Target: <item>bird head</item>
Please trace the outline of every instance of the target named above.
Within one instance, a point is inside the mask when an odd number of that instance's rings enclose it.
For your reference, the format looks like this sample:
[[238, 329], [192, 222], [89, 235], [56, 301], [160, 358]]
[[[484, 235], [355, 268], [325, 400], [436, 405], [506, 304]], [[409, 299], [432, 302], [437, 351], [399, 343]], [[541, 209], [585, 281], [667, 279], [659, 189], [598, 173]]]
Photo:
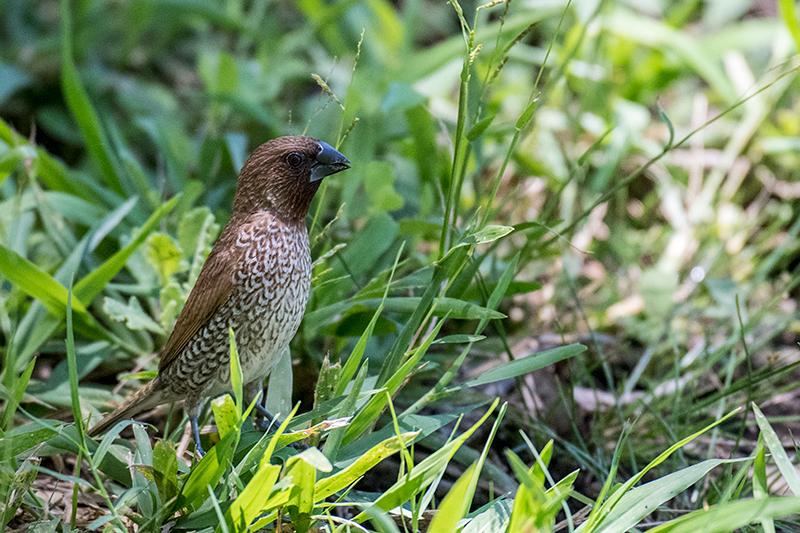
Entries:
[[248, 159], [240, 172], [233, 209], [234, 214], [242, 215], [258, 211], [265, 210], [286, 221], [304, 220], [312, 199], [324, 177], [350, 168], [350, 163], [348, 159], [326, 142], [303, 136], [285, 136], [267, 142], [258, 147]]

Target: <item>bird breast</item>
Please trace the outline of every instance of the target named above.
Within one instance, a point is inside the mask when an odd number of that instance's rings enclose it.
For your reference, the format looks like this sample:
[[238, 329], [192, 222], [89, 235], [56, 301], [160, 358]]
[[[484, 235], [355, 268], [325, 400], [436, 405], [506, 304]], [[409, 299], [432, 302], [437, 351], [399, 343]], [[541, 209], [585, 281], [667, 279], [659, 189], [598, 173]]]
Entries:
[[264, 379], [296, 333], [305, 310], [310, 286], [311, 264], [308, 236], [304, 223], [288, 225], [273, 217], [266, 215], [257, 223], [245, 225], [237, 234], [234, 255], [240, 257], [233, 274], [232, 319], [242, 369], [246, 382]]

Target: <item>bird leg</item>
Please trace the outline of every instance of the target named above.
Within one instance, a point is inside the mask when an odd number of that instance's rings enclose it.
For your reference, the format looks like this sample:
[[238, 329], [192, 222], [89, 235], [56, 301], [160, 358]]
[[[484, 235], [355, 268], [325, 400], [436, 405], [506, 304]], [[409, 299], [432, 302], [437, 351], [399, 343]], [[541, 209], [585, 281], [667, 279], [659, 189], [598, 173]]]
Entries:
[[198, 418], [201, 413], [201, 411], [203, 400], [200, 398], [192, 395], [186, 397], [184, 400], [184, 411], [189, 418], [191, 426], [192, 436], [195, 447], [195, 454], [200, 460], [205, 454], [205, 452], [201, 445], [200, 438], [199, 423]]
[[280, 422], [277, 418], [272, 416], [265, 408], [262, 403], [264, 392], [262, 380], [256, 380], [245, 385], [244, 390], [245, 405], [249, 405], [256, 398], [255, 408], [257, 412], [253, 414], [256, 428], [265, 432], [272, 426], [279, 426]]
[[271, 427], [278, 427], [281, 423], [279, 419], [270, 414], [265, 408], [259, 401], [256, 405], [257, 410], [259, 411], [259, 415], [256, 420], [256, 427], [262, 431], [266, 432]]
[[190, 418], [191, 427], [192, 431], [192, 435], [195, 446], [195, 454], [201, 459], [205, 454], [200, 442], [200, 438], [198, 416], [197, 414], [193, 414]]
[[255, 406], [257, 412], [254, 417], [254, 420], [256, 428], [264, 432], [268, 431], [270, 427], [277, 427], [281, 424], [280, 420], [267, 411], [265, 407], [261, 404], [263, 394], [263, 390], [258, 393], [259, 396]]
[[[261, 379], [245, 385], [244, 394], [246, 405], [250, 405], [253, 400], [257, 398], [255, 405], [256, 411], [254, 414], [254, 424], [256, 428], [261, 431], [266, 432], [271, 428], [276, 429], [280, 426], [281, 422], [278, 418], [271, 415], [261, 403], [263, 398], [264, 391]], [[301, 451], [308, 447], [299, 441], [295, 441], [289, 445], [296, 450]]]

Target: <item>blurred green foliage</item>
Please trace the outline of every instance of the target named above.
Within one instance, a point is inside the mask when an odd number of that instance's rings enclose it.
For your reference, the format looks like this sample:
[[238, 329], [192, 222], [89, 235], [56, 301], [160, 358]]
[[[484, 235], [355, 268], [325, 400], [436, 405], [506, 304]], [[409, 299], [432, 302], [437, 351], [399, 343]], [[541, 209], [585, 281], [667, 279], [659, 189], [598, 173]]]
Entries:
[[[432, 530], [446, 530], [469, 512], [463, 498], [485, 503], [464, 531], [530, 524], [550, 528], [574, 482], [571, 504], [597, 503], [586, 531], [635, 524], [690, 485], [700, 497], [678, 496], [671, 506], [697, 510], [684, 522], [698, 528], [719, 503], [731, 530], [750, 521], [726, 507], [732, 498], [769, 496], [763, 453], [752, 456], [754, 488], [742, 488], [752, 462], [695, 462], [697, 457], [746, 457], [757, 445], [753, 420], [740, 412], [712, 430], [710, 441], [685, 440], [736, 407], [767, 403], [785, 431], [798, 422], [792, 397], [798, 359], [798, 143], [797, 18], [791, 2], [719, 1], [438, 2], [230, 0], [6, 1], [0, 7], [0, 323], [3, 332], [1, 484], [3, 527], [17, 514], [49, 520], [43, 501], [31, 489], [40, 458], [79, 452], [95, 475], [75, 484], [100, 495], [112, 512], [92, 525], [124, 528], [123, 515], [152, 531], [181, 511], [180, 527], [197, 530], [224, 522], [234, 531], [273, 520], [282, 506], [300, 529], [309, 527], [312, 512], [332, 512], [331, 494], [357, 502], [377, 530], [393, 531], [382, 512], [405, 504], [415, 528], [429, 509], [451, 458], [465, 467]], [[150, 376], [161, 348], [229, 211], [238, 170], [255, 147], [268, 138], [305, 133], [337, 145], [354, 168], [323, 183], [308, 220], [316, 271], [307, 313], [281, 377], [293, 374], [301, 412], [291, 420], [292, 433], [271, 440], [241, 424], [244, 407], [229, 398], [213, 408], [221, 436], [207, 436], [216, 451], [190, 470], [175, 454], [182, 431], [172, 418], [155, 447], [138, 424], [129, 443], [114, 440], [123, 426], [96, 445], [62, 418], [76, 404], [92, 419], [136, 385], [110, 390], [119, 376]], [[399, 476], [373, 494], [353, 489], [352, 483], [394, 453]], [[649, 473], [658, 477], [649, 491], [609, 493], [611, 485]], [[508, 401], [491, 430], [475, 422], [497, 395]], [[793, 511], [797, 502], [765, 500], [762, 524]], [[296, 454], [284, 445], [303, 436], [322, 449]], [[65, 331], [68, 305], [75, 332], [73, 368], [66, 359], [72, 345]], [[451, 432], [454, 413], [467, 413], [469, 432]], [[286, 388], [273, 387], [276, 405], [293, 405]], [[252, 503], [258, 490], [272, 495], [266, 508]], [[129, 450], [141, 468], [131, 473], [123, 459]], [[782, 478], [794, 483], [786, 463], [776, 463]], [[769, 437], [771, 428], [762, 416], [758, 430]], [[473, 430], [481, 443], [461, 446]], [[115, 480], [107, 493], [99, 473]], [[351, 416], [350, 425], [325, 425]], [[669, 520], [663, 529], [689, 527]]]

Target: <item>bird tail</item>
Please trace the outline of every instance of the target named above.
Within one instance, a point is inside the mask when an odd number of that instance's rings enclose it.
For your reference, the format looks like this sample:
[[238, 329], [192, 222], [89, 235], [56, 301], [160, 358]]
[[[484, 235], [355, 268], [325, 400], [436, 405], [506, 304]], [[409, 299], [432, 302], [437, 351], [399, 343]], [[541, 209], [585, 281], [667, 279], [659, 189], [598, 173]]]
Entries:
[[96, 436], [103, 433], [121, 421], [131, 418], [142, 412], [153, 408], [165, 402], [165, 392], [161, 389], [156, 389], [157, 385], [158, 379], [154, 379], [145, 385], [115, 410], [108, 414], [88, 431], [88, 436]]

